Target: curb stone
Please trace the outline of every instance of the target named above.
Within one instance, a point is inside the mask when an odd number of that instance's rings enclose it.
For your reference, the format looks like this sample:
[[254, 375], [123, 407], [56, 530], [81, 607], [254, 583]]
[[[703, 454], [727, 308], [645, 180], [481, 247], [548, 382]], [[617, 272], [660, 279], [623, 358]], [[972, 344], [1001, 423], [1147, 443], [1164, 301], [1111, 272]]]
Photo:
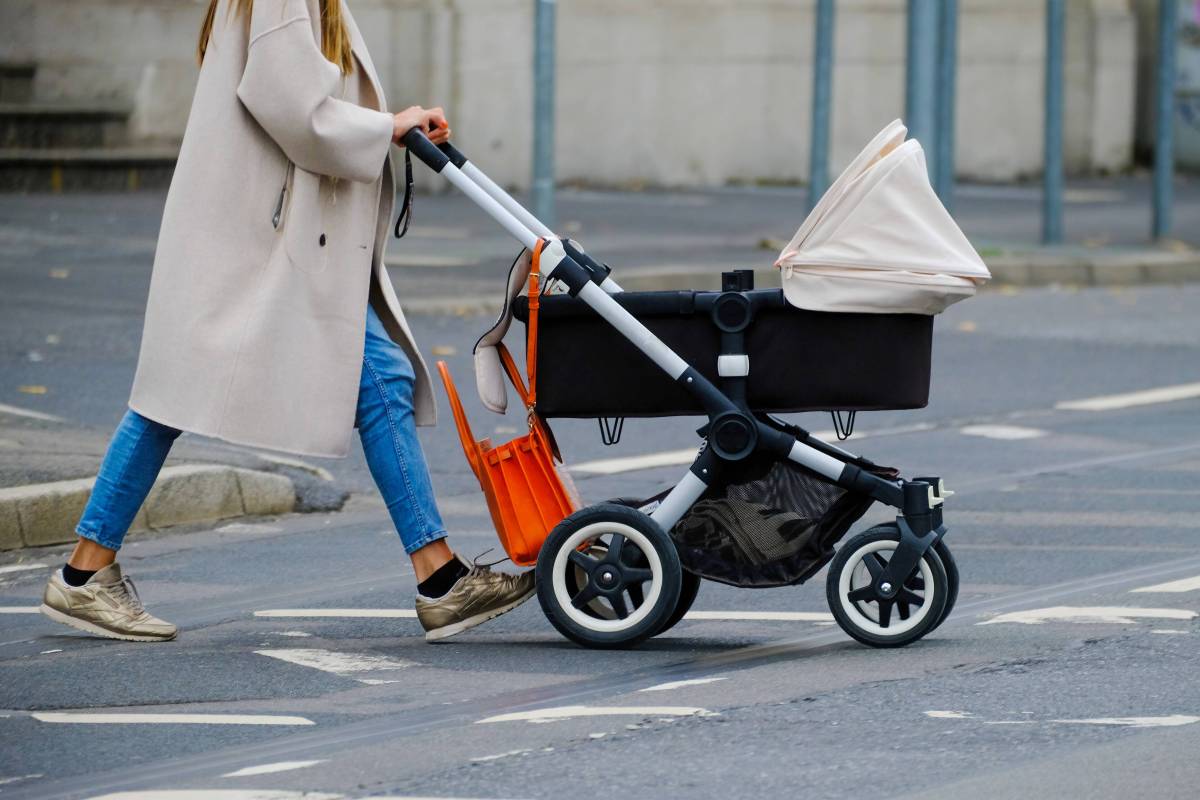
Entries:
[[[291, 512], [295, 508], [296, 494], [291, 478], [277, 474], [220, 465], [181, 465], [164, 468], [131, 526], [130, 531], [154, 529], [186, 523], [206, 522], [243, 516], [264, 516]], [[68, 543], [77, 538], [74, 529], [91, 494], [94, 478], [88, 478], [0, 489], [0, 550]]]

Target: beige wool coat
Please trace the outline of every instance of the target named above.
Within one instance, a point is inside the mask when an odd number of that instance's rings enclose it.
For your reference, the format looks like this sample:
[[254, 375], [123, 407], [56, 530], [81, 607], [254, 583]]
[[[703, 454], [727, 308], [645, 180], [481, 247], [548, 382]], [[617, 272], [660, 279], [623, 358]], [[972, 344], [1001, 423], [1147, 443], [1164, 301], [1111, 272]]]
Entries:
[[[228, 0], [221, 0], [165, 207], [154, 263], [138, 366], [129, 404], [137, 413], [168, 426], [237, 443], [307, 455], [339, 457], [347, 454], [354, 426], [364, 343], [367, 303], [371, 301], [391, 337], [407, 352], [416, 373], [414, 404], [417, 424], [434, 424], [435, 412], [431, 383], [381, 259], [394, 203], [395, 182], [390, 155], [393, 120], [360, 33], [344, 1], [342, 6], [357, 61], [355, 74], [345, 76], [321, 54], [318, 0], [255, 0], [250, 25], [228, 15]], [[364, 79], [364, 105], [345, 100], [347, 82]]]

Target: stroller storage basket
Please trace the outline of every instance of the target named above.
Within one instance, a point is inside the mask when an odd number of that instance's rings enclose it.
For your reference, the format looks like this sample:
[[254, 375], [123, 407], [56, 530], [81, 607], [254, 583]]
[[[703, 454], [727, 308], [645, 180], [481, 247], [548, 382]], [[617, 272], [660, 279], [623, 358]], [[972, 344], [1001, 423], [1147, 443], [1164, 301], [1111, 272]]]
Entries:
[[[780, 289], [744, 291], [756, 312], [745, 337], [749, 358], [748, 405], [758, 412], [847, 411], [922, 408], [928, 402], [933, 317], [919, 314], [834, 313], [803, 310], [789, 305]], [[566, 294], [541, 297], [537, 362], [539, 388], [537, 409], [544, 417], [655, 417], [704, 413], [694, 398], [640, 353], [637, 348], [583, 302]], [[720, 385], [717, 370], [722, 335], [710, 312], [720, 292], [668, 291], [664, 292], [623, 292], [613, 298], [708, 379]], [[523, 296], [515, 302], [514, 315], [524, 323], [528, 319], [528, 300]]]

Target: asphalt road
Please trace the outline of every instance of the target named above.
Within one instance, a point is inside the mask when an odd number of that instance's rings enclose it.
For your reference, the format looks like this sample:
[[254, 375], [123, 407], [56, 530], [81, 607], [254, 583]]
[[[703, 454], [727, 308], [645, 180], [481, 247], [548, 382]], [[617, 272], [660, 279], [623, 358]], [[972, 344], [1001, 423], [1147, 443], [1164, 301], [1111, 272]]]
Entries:
[[[26, 612], [63, 547], [4, 557], [0, 566], [48, 565], [0, 572], [0, 616], [0, 798], [185, 797], [240, 798], [297, 796], [535, 798], [640, 794], [658, 797], [919, 797], [924, 798], [1193, 797], [1200, 774], [1200, 685], [1194, 677], [1200, 634], [1200, 399], [1150, 395], [1113, 400], [1108, 410], [1074, 410], [1059, 403], [1200, 382], [1200, 286], [1118, 290], [991, 292], [951, 309], [936, 322], [932, 403], [922, 411], [860, 415], [852, 447], [909, 475], [939, 472], [957, 492], [945, 512], [964, 583], [957, 610], [939, 631], [905, 650], [878, 651], [855, 644], [825, 617], [824, 574], [798, 588], [754, 591], [704, 584], [694, 609], [727, 612], [728, 619], [693, 618], [631, 652], [592, 652], [561, 640], [533, 603], [444, 645], [426, 645], [412, 618], [346, 616], [410, 610], [414, 581], [382, 508], [365, 492], [341, 513], [301, 515], [131, 538], [121, 557], [151, 608], [184, 628], [176, 643], [139, 645], [90, 640]], [[136, 349], [142, 266], [40, 291], [33, 270], [7, 282], [2, 317], [4, 401], [103, 429], [119, 416]], [[621, 444], [605, 449], [592, 423], [563, 422], [555, 426], [587, 500], [652, 492], [677, 480], [683, 466], [640, 469], [595, 461], [683, 450], [695, 443], [695, 419], [629, 421]], [[452, 541], [469, 556], [493, 546], [494, 537], [451, 427], [422, 431]], [[448, 354], [481, 435], [512, 436], [520, 419], [485, 416], [470, 391], [469, 348], [482, 318], [419, 316], [413, 321], [423, 348]], [[345, 485], [370, 490], [357, 456], [332, 466]], [[175, 722], [144, 716], [86, 723], [79, 713], [209, 715]], [[10, 385], [47, 384], [45, 396], [11, 394]], [[796, 419], [817, 431], [830, 425], [818, 414]], [[20, 358], [35, 342], [48, 356], [38, 362]], [[762, 619], [763, 612], [802, 613], [799, 619]], [[888, 517], [876, 507], [856, 529]], [[58, 350], [39, 344], [57, 332]]]

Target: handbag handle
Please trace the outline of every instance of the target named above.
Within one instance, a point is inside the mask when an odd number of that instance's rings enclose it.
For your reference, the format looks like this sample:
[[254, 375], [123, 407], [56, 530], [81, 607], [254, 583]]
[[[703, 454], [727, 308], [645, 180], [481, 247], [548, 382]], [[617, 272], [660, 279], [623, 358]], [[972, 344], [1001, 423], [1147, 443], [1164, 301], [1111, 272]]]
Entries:
[[455, 386], [451, 378], [448, 367], [445, 361], [437, 361], [437, 367], [446, 391], [464, 452], [473, 471], [478, 478], [481, 467], [478, 456], [478, 445], [471, 430], [470, 425]]
[[514, 358], [505, 344], [501, 342], [496, 346], [506, 373], [517, 392], [523, 404], [528, 411], [533, 409], [532, 395], [525, 385]]
[[536, 406], [536, 389], [539, 311], [540, 303], [540, 287], [539, 283], [540, 255], [547, 242], [540, 238], [533, 251], [531, 259], [531, 269], [529, 277], [527, 339], [526, 347], [527, 353], [527, 362], [526, 367], [529, 378], [528, 407]]

